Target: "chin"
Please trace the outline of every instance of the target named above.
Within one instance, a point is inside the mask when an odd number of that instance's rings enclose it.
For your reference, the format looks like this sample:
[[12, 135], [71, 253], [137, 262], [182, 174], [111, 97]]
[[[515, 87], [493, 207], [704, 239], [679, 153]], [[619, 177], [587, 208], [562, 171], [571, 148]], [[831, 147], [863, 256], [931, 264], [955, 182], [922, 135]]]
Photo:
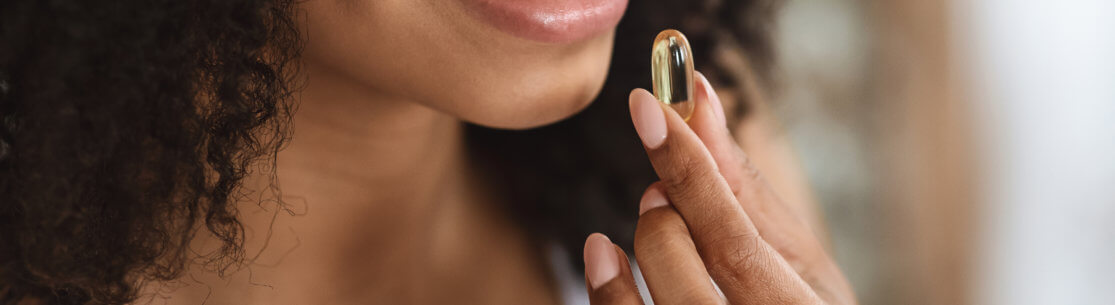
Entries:
[[475, 107], [453, 114], [467, 122], [491, 128], [506, 129], [527, 129], [539, 127], [554, 123], [568, 118], [580, 112], [593, 102], [602, 88], [606, 72], [601, 72], [593, 77], [577, 79], [576, 82], [558, 85], [543, 83], [530, 85], [524, 90], [506, 92], [502, 95], [483, 98], [484, 103], [474, 103]]
[[430, 105], [470, 123], [492, 128], [507, 129], [526, 129], [540, 127], [569, 118], [583, 110], [593, 102], [601, 91], [607, 76], [612, 53], [612, 35], [603, 35], [594, 41], [585, 43], [582, 47], [559, 60], [553, 58], [533, 60], [529, 68], [513, 69], [493, 73], [498, 76], [486, 78], [482, 84], [470, 88], [492, 88], [492, 90], [468, 90], [470, 94], [456, 95], [462, 99], [448, 103], [434, 103]]
[[[587, 107], [601, 90], [611, 61], [616, 25], [626, 5], [626, 0], [559, 1], [479, 0], [445, 1], [461, 4], [436, 10], [420, 1], [355, 1], [354, 14], [335, 14], [340, 9], [332, 1], [305, 1], [306, 25], [308, 40], [303, 54], [306, 65], [351, 83], [357, 92], [368, 92], [369, 96], [416, 103], [473, 124], [502, 129], [525, 129], [547, 125], [572, 116]], [[580, 19], [560, 19], [555, 23], [535, 17], [555, 12], [584, 17]], [[568, 14], [578, 10], [591, 10], [593, 14]]]

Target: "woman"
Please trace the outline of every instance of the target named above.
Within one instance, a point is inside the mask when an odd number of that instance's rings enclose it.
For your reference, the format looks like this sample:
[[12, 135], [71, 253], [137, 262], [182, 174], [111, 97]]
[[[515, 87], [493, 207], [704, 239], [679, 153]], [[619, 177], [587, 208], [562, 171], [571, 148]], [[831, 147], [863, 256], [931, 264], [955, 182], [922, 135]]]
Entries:
[[[604, 231], [634, 254], [656, 304], [720, 303], [711, 275], [730, 303], [855, 303], [849, 287], [812, 232], [817, 226], [805, 191], [763, 118], [760, 84], [771, 59], [767, 29], [775, 4], [760, 0], [723, 2], [591, 0], [562, 2], [494, 0], [427, 1], [139, 0], [97, 4], [80, 1], [4, 1], [0, 6], [0, 116], [0, 199], [0, 301], [19, 304], [111, 304], [155, 301], [176, 304], [422, 304], [426, 303], [555, 304], [562, 301], [547, 249], [552, 241], [571, 252], [584, 251], [586, 290], [593, 304], [639, 304], [626, 253], [597, 231]], [[656, 32], [671, 26], [690, 34], [698, 69], [696, 112], [688, 124], [639, 88], [648, 86], [648, 45]], [[724, 126], [732, 126], [756, 161], [752, 167]], [[727, 85], [722, 99], [707, 80]]]

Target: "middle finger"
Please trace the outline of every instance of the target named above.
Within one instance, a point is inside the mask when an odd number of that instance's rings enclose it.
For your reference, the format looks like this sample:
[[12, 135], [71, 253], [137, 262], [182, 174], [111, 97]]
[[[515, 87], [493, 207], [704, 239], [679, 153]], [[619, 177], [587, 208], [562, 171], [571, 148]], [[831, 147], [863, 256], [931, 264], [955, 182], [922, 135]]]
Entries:
[[678, 114], [668, 107], [663, 107], [647, 90], [637, 89], [630, 96], [632, 116], [636, 129], [643, 141], [652, 164], [663, 183], [667, 196], [677, 209], [688, 227], [698, 251], [708, 270], [730, 301], [736, 304], [786, 303], [801, 304], [817, 303], [819, 299], [774, 249], [763, 240], [720, 173], [708, 150]]
[[803, 217], [784, 202], [750, 161], [748, 157], [732, 138], [731, 134], [725, 123], [723, 111], [717, 111], [721, 106], [717, 95], [703, 75], [696, 73], [695, 111], [687, 123], [709, 151], [725, 180], [765, 241], [769, 244], [797, 271], [799, 275], [827, 300], [843, 304], [853, 304], [854, 295], [839, 292], [850, 291], [843, 276]]

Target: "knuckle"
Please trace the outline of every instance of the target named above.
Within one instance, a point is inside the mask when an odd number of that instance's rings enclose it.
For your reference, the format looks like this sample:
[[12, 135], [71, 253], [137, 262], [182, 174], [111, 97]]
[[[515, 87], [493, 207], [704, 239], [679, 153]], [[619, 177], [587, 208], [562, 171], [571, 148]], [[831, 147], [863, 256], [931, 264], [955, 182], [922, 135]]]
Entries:
[[765, 178], [748, 156], [744, 155], [739, 158], [742, 160], [741, 164], [742, 171], [738, 178], [736, 177], [731, 185], [733, 194], [738, 198], [746, 198], [750, 200], [758, 200], [762, 187], [767, 185]]
[[679, 148], [673, 148], [667, 152], [668, 155], [664, 157], [668, 164], [660, 174], [661, 181], [672, 200], [679, 201], [686, 201], [706, 199], [716, 195], [717, 188], [721, 186], [721, 182], [716, 181], [722, 177], [715, 164], [708, 155], [684, 150]]
[[742, 165], [747, 172], [753, 177], [759, 174], [758, 169], [752, 159], [747, 154], [743, 153], [740, 157], [741, 161], [742, 161]]
[[710, 243], [710, 249], [718, 249], [710, 255], [707, 263], [710, 273], [719, 274], [731, 279], [741, 280], [763, 267], [763, 261], [761, 257], [762, 245], [761, 247], [762, 240], [757, 234], [737, 234], [716, 240]]
[[679, 165], [680, 167], [672, 177], [662, 178], [666, 185], [667, 192], [671, 195], [671, 199], [681, 202], [688, 201], [697, 200], [710, 197], [713, 193], [715, 184], [712, 180], [713, 174], [705, 170], [701, 165], [695, 164], [689, 164], [685, 165]]
[[667, 177], [663, 177], [663, 181], [670, 185], [685, 185], [690, 184], [696, 180], [701, 179], [704, 174], [701, 165], [701, 160], [693, 156], [686, 154], [675, 154], [672, 159], [674, 160], [672, 169]]

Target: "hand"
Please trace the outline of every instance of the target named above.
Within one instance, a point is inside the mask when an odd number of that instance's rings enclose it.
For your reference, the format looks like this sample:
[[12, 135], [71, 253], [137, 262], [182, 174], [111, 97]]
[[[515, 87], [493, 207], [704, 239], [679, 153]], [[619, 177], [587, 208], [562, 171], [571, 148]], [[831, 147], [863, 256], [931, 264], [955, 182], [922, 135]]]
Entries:
[[[629, 100], [633, 121], [653, 166], [661, 180], [648, 187], [641, 200], [635, 239], [635, 255], [655, 304], [856, 304], [855, 298], [848, 283], [804, 220], [783, 203], [733, 140], [727, 127], [719, 98], [704, 76], [697, 74], [694, 114], [687, 123], [669, 107], [663, 107], [647, 90], [635, 89]], [[599, 233], [588, 236], [585, 247], [586, 280], [591, 302], [595, 305], [642, 304], [625, 252]], [[723, 292], [723, 298], [715, 289], [710, 277]]]

